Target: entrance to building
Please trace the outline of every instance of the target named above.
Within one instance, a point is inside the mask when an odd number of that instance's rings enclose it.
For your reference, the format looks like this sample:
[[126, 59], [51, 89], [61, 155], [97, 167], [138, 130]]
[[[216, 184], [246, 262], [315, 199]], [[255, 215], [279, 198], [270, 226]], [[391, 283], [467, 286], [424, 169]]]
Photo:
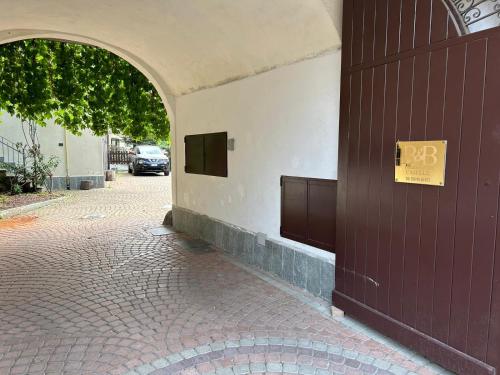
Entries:
[[[344, 3], [343, 59], [338, 196], [336, 287], [333, 298], [335, 306], [450, 369], [460, 374], [493, 374], [500, 369], [500, 277], [499, 220], [500, 110], [498, 101], [500, 90], [500, 28], [494, 28], [462, 36], [463, 21], [441, 1], [386, 1], [358, 0]], [[397, 183], [394, 178], [396, 141], [447, 140], [445, 185], [439, 186]]]

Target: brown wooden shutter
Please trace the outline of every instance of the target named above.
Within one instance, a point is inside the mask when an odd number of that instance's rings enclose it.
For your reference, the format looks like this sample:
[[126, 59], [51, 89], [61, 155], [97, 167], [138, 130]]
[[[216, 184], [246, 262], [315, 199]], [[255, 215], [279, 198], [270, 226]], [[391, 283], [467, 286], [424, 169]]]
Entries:
[[189, 135], [185, 137], [185, 173], [208, 175], [223, 177], [227, 177], [228, 173], [227, 142], [227, 132], [213, 133], [193, 135]]
[[227, 141], [227, 132], [219, 133], [206, 134], [204, 137], [205, 165], [204, 174], [214, 176], [227, 177], [228, 175]]
[[281, 236], [287, 238], [313, 246], [333, 252], [335, 248], [336, 218], [336, 200], [337, 190], [336, 181], [332, 180], [318, 179], [298, 177], [282, 176], [281, 181], [281, 225], [280, 232]]
[[204, 170], [204, 139], [202, 135], [190, 135], [185, 137], [185, 172], [188, 173], [199, 174], [203, 174]]

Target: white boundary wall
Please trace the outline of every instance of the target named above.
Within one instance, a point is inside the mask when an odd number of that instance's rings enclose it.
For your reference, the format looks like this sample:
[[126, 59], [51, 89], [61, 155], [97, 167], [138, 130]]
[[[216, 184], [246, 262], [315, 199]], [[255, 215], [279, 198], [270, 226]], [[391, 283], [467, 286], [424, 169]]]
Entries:
[[[96, 136], [92, 132], [88, 130], [83, 131], [81, 136], [76, 136], [67, 131], [66, 138], [64, 128], [49, 121], [45, 127], [38, 127], [38, 136], [40, 143], [42, 152], [46, 157], [55, 156], [59, 159], [59, 164], [54, 173], [54, 177], [65, 177], [67, 170], [69, 177], [82, 176], [104, 176], [104, 144], [105, 138]], [[15, 143], [20, 142], [24, 144], [26, 143], [20, 120], [5, 113], [0, 114], [0, 135]], [[65, 164], [65, 154], [67, 148], [68, 165]]]

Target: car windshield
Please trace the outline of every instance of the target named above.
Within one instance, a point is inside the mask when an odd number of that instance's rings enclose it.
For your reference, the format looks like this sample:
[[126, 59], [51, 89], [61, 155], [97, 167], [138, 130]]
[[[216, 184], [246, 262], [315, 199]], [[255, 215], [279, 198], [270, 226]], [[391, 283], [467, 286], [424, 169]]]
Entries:
[[154, 146], [148, 146], [144, 147], [140, 147], [139, 149], [141, 154], [148, 155], [163, 155], [163, 154], [162, 150], [158, 147]]

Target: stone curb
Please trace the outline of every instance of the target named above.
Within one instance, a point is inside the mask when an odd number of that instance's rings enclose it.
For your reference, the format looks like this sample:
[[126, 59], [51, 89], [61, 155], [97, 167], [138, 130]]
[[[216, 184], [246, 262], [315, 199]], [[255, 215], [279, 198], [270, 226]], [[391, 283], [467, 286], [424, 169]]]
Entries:
[[33, 211], [40, 208], [44, 207], [63, 200], [67, 197], [63, 196], [58, 198], [51, 199], [44, 201], [22, 206], [0, 211], [0, 219], [4, 219], [19, 215], [24, 213]]

